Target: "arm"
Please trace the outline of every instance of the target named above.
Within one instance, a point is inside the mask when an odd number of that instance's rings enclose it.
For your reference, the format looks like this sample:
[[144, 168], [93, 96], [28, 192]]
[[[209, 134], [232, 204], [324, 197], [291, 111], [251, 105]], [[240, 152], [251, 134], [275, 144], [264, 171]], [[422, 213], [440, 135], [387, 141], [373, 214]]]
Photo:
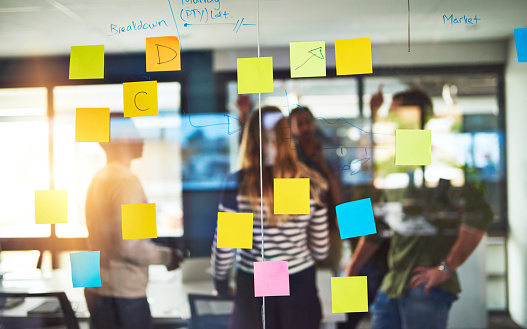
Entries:
[[361, 268], [366, 262], [375, 252], [379, 248], [380, 244], [372, 243], [374, 242], [367, 241], [365, 237], [361, 237], [357, 246], [356, 250], [353, 252], [351, 261], [347, 264], [344, 273], [345, 276], [356, 276]]
[[329, 249], [329, 232], [328, 225], [327, 208], [325, 207], [315, 206], [315, 210], [312, 212], [312, 216], [308, 226], [308, 247], [310, 250], [313, 257], [317, 260], [321, 260], [325, 259], [328, 255]]

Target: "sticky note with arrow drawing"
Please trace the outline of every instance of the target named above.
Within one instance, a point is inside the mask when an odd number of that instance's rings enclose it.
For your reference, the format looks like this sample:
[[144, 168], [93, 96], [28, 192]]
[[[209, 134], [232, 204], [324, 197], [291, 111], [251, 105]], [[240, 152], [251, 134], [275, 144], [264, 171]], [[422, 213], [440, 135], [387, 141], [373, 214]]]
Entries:
[[326, 66], [325, 45], [325, 41], [316, 41], [312, 42], [290, 42], [290, 62], [291, 78], [308, 77], [313, 77], [326, 76]]

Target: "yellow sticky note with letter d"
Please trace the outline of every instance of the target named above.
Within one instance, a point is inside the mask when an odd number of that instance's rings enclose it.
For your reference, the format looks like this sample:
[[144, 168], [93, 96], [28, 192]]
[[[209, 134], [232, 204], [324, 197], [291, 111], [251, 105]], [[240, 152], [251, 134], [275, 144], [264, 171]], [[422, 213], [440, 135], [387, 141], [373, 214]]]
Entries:
[[395, 165], [431, 165], [431, 130], [403, 129], [396, 129], [396, 135], [395, 148], [396, 152], [395, 157]]
[[88, 46], [72, 46], [70, 56], [69, 79], [104, 79], [104, 45], [92, 45]]
[[158, 104], [157, 81], [140, 81], [138, 82], [133, 82], [123, 83], [124, 117], [153, 116], [158, 116]]
[[343, 313], [364, 312], [368, 312], [368, 301], [367, 278], [366, 276], [352, 276], [348, 277], [331, 277], [331, 284], [332, 313]]
[[278, 179], [274, 179], [274, 214], [310, 214], [310, 182], [309, 178], [284, 178]]
[[372, 68], [371, 42], [370, 38], [360, 38], [356, 39], [349, 39], [335, 40], [335, 48], [336, 70], [336, 75], [372, 74]]
[[50, 224], [67, 223], [67, 190], [40, 190], [35, 192], [35, 224]]
[[217, 248], [233, 248], [252, 249], [253, 233], [253, 213], [240, 213], [218, 212], [217, 241]]
[[156, 213], [156, 208], [155, 203], [147, 203], [145, 204], [125, 204], [121, 205], [122, 215], [122, 235], [123, 239], [142, 239], [157, 238]]
[[75, 142], [109, 142], [110, 128], [110, 108], [76, 108], [75, 129]]
[[254, 58], [237, 58], [237, 72], [238, 94], [261, 93], [270, 93], [274, 91], [273, 80], [273, 72], [272, 57], [258, 57]]

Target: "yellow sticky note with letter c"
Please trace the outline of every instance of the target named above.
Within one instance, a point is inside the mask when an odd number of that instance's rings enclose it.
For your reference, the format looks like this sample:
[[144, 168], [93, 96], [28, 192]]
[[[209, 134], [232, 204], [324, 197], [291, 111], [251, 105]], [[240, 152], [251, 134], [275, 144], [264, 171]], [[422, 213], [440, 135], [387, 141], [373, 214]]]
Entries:
[[157, 81], [140, 81], [138, 82], [133, 82], [123, 83], [124, 117], [153, 116], [158, 116], [158, 104]]

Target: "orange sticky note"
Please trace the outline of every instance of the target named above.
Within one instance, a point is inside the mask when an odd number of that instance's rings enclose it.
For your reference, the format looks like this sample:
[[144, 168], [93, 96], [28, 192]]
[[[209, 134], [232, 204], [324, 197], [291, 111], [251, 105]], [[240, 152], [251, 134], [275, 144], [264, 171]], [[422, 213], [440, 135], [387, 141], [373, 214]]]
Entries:
[[331, 277], [331, 284], [332, 306], [332, 313], [368, 312], [368, 301], [367, 280], [367, 276], [352, 276], [350, 277]]
[[72, 46], [71, 49], [70, 58], [69, 79], [104, 79], [104, 45], [91, 45], [89, 46]]
[[158, 104], [157, 85], [157, 81], [141, 81], [139, 82], [133, 82], [123, 83], [124, 117], [153, 116], [158, 116]]
[[109, 142], [110, 128], [110, 108], [76, 108], [75, 129], [75, 142]]
[[342, 75], [367, 74], [372, 74], [372, 65], [371, 42], [370, 38], [360, 38], [356, 39], [349, 39], [335, 40], [336, 75]]
[[156, 213], [156, 208], [155, 203], [148, 203], [146, 204], [125, 204], [121, 205], [122, 215], [122, 235], [123, 239], [142, 239], [157, 238]]
[[274, 214], [310, 214], [310, 182], [309, 178], [285, 178], [281, 179], [274, 179]]
[[217, 241], [217, 248], [233, 248], [252, 249], [253, 235], [253, 213], [242, 213], [218, 212]]
[[35, 192], [35, 224], [50, 224], [67, 223], [67, 190], [40, 190]]
[[178, 38], [174, 36], [167, 36], [163, 37], [154, 37], [146, 38], [146, 72], [169, 71], [177, 71], [181, 70], [180, 44]]
[[237, 72], [238, 94], [261, 93], [271, 93], [274, 91], [273, 80], [273, 70], [272, 57], [259, 57], [255, 58], [237, 58]]

